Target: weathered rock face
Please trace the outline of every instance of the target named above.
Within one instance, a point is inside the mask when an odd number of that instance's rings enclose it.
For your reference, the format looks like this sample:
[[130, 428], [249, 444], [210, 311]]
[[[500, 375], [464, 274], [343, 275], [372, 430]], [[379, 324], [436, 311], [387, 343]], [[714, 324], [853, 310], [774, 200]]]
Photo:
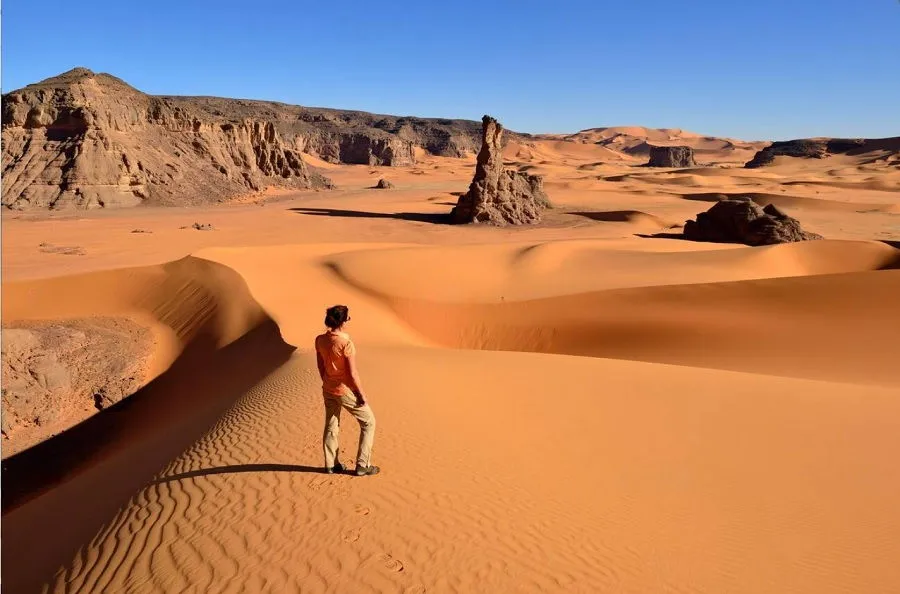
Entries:
[[771, 164], [776, 156], [787, 156], [805, 158], [822, 158], [827, 156], [827, 144], [824, 140], [802, 139], [800, 140], [784, 141], [774, 142], [769, 146], [759, 151], [750, 162], [746, 163], [745, 168], [755, 168]]
[[411, 142], [377, 132], [365, 133], [350, 133], [313, 131], [296, 138], [304, 151], [333, 163], [361, 164], [373, 166], [399, 166], [415, 164], [415, 145]]
[[803, 230], [799, 222], [770, 204], [763, 208], [748, 199], [730, 199], [718, 202], [707, 211], [698, 214], [696, 221], [691, 220], [686, 222], [683, 232], [684, 237], [689, 240], [728, 243], [741, 243], [753, 246], [776, 244], [818, 239], [823, 239], [820, 235]]
[[502, 157], [502, 139], [503, 127], [492, 117], [485, 115], [483, 119], [482, 146], [477, 158], [476, 171], [467, 193], [460, 197], [450, 216], [454, 223], [486, 223], [500, 226], [539, 223], [544, 209], [552, 205], [544, 192], [541, 177], [504, 169]]
[[272, 122], [248, 119], [233, 121], [196, 112], [188, 106], [143, 94], [112, 76], [76, 69], [65, 74], [3, 96], [3, 182], [2, 204], [13, 209], [42, 208], [90, 208], [132, 206], [144, 202], [166, 205], [219, 201], [274, 185], [308, 188], [327, 186], [328, 180], [309, 171], [298, 151], [285, 144]]
[[695, 165], [693, 149], [687, 146], [651, 146], [649, 148], [649, 153], [650, 159], [648, 165], [650, 167], [661, 167], [674, 168], [691, 167]]
[[[372, 165], [401, 166], [415, 163], [415, 150], [419, 148], [438, 156], [460, 157], [478, 152], [481, 123], [467, 120], [435, 119], [381, 115], [363, 112], [294, 106], [270, 102], [201, 97], [190, 98], [170, 97], [174, 101], [188, 101], [196, 108], [212, 114], [229, 114], [274, 122], [280, 134], [296, 148], [330, 162]], [[519, 140], [525, 140], [526, 135], [513, 134]]]
[[13, 209], [121, 207], [147, 203], [169, 205], [223, 201], [273, 185], [301, 188], [331, 187], [329, 181], [303, 163], [303, 151], [334, 163], [400, 166], [414, 164], [417, 147], [441, 156], [462, 156], [474, 152], [479, 133], [477, 122], [374, 115], [361, 112], [299, 107], [271, 102], [203, 97], [148, 96], [112, 76], [79, 68], [3, 96], [3, 205]]
[[2, 356], [3, 456], [7, 457], [81, 421], [137, 391], [145, 383], [147, 367], [153, 346], [152, 332], [128, 319], [95, 318], [91, 319], [23, 323], [17, 327], [4, 326], [2, 333]]
[[828, 138], [801, 139], [786, 141], [777, 141], [757, 152], [751, 161], [745, 164], [745, 168], [756, 168], [772, 164], [777, 156], [781, 156], [822, 159], [835, 154], [843, 154], [851, 152], [858, 153], [881, 150], [897, 155], [897, 137], [880, 139], [850, 139]]

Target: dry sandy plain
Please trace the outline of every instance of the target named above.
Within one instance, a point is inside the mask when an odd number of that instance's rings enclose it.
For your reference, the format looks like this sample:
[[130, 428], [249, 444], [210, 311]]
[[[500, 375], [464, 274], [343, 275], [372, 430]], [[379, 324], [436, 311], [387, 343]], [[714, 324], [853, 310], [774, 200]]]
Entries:
[[[15, 457], [16, 444], [4, 440], [3, 585], [6, 592], [723, 592], [882, 593], [900, 592], [900, 251], [887, 242], [900, 240], [900, 167], [884, 160], [835, 155], [823, 160], [784, 159], [756, 171], [738, 167], [754, 153], [711, 143], [697, 160], [716, 165], [680, 170], [646, 169], [618, 152], [586, 142], [548, 138], [529, 146], [508, 145], [507, 164], [541, 174], [556, 208], [540, 226], [506, 229], [447, 226], [442, 218], [471, 179], [474, 160], [427, 157], [409, 169], [335, 165], [308, 159], [336, 182], [339, 190], [254, 196], [227, 206], [44, 214], [3, 213], [3, 325], [125, 317], [153, 333], [142, 390]], [[374, 458], [383, 473], [366, 479], [320, 473], [323, 406], [311, 346], [327, 305], [350, 304], [363, 379], [379, 421]], [[827, 240], [756, 248], [655, 237], [707, 208], [714, 193], [756, 193], [759, 200], [776, 204]], [[342, 440], [346, 463], [358, 432], [346, 415]], [[368, 189], [382, 176], [395, 183], [393, 191]], [[212, 232], [181, 228], [196, 222], [213, 224]]]

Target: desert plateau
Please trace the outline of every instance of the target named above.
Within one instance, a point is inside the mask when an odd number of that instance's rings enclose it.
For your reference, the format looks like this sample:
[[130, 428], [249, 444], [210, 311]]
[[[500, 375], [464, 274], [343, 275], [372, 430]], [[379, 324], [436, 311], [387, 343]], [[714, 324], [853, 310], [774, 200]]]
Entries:
[[[2, 94], [2, 582], [5, 592], [386, 592], [845, 593], [886, 594], [900, 591], [900, 138], [889, 128], [878, 138], [737, 139], [635, 124], [547, 134], [506, 129], [501, 112], [480, 120], [387, 115], [257, 100], [150, 94], [113, 75], [80, 67]], [[382, 471], [372, 478], [325, 472], [322, 459], [323, 395], [314, 346], [327, 307], [345, 303], [368, 399], [378, 418], [373, 458]], [[341, 460], [351, 466], [359, 428], [344, 414]]]

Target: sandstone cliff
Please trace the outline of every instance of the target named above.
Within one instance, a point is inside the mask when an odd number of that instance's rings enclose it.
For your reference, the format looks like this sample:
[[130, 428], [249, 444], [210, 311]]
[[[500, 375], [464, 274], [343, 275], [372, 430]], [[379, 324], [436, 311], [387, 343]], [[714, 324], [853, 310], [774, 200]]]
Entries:
[[249, 118], [229, 119], [200, 112], [188, 104], [145, 95], [113, 76], [78, 69], [3, 96], [3, 205], [15, 209], [38, 208], [86, 208], [131, 206], [144, 202], [166, 205], [218, 201], [273, 185], [309, 188], [329, 185], [326, 179], [308, 170], [297, 149], [285, 142], [272, 122]]
[[79, 68], [2, 96], [3, 183], [2, 204], [10, 209], [119, 207], [143, 204], [178, 205], [222, 201], [272, 185], [301, 188], [330, 187], [330, 182], [303, 163], [303, 151], [334, 163], [396, 166], [414, 164], [417, 147], [440, 156], [460, 156], [476, 151], [481, 128], [477, 122], [374, 115], [362, 112], [293, 106], [273, 102], [201, 97], [150, 96], [112, 76]]

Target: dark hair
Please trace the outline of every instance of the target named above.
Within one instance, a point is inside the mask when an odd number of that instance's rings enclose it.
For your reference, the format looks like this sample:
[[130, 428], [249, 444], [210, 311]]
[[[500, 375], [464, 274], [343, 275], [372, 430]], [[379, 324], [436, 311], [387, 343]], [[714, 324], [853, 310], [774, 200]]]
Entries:
[[338, 328], [349, 320], [349, 308], [344, 305], [336, 305], [327, 309], [324, 323], [329, 328], [333, 330]]

